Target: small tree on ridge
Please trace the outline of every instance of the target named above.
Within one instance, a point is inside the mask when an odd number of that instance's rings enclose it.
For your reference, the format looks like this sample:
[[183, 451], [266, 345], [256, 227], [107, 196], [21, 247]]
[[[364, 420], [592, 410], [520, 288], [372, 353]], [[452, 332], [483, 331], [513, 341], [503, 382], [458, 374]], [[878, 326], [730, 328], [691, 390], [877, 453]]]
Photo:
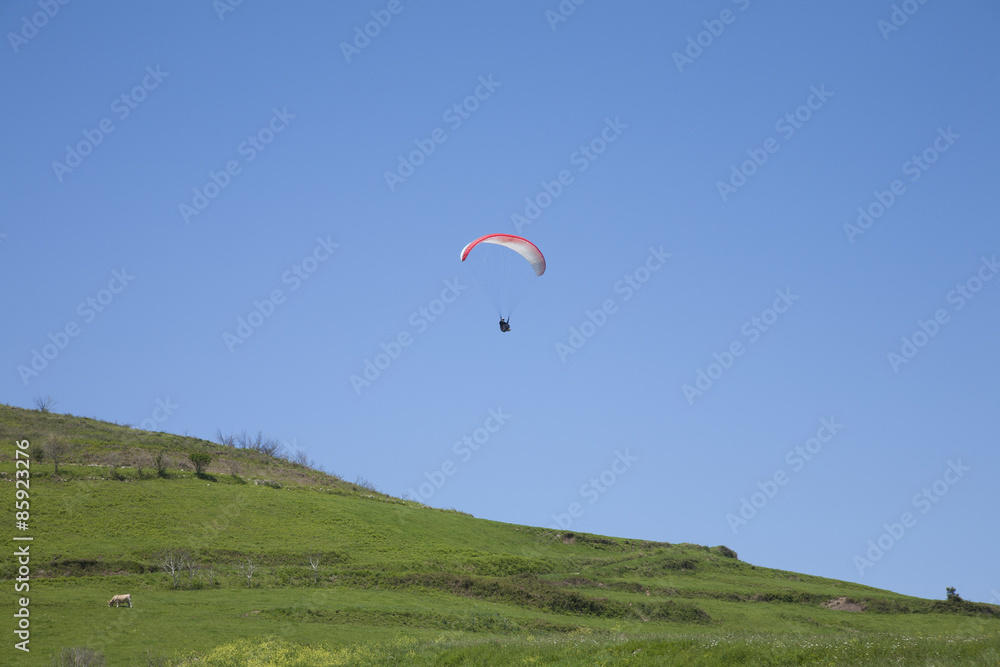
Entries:
[[212, 456], [205, 452], [192, 452], [189, 456], [190, 461], [194, 464], [196, 476], [201, 476], [204, 474], [205, 470], [212, 460]]

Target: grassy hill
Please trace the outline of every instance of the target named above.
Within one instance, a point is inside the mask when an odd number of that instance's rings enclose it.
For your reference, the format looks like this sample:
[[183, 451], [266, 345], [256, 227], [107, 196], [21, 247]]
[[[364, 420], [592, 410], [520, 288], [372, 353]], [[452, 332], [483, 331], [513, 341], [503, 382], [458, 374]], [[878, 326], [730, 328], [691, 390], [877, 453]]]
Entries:
[[[729, 548], [653, 542], [498, 523], [395, 498], [287, 460], [193, 438], [137, 430], [90, 419], [0, 406], [0, 471], [5, 524], [13, 535], [30, 535], [30, 593], [13, 593], [19, 565], [10, 554], [0, 559], [0, 576], [11, 609], [22, 594], [30, 597], [30, 654], [12, 648], [16, 620], [9, 614], [0, 664], [50, 665], [64, 648], [104, 655], [108, 665], [177, 665], [522, 664], [899, 664], [1000, 664], [1000, 607], [957, 600], [928, 601], [851, 583], [760, 567], [740, 561]], [[30, 441], [30, 529], [15, 530], [16, 441]], [[214, 457], [206, 472], [196, 475], [188, 457], [198, 451]], [[107, 600], [117, 593], [131, 593], [134, 608], [107, 608]], [[43, 445], [55, 441], [66, 448], [57, 466]]]

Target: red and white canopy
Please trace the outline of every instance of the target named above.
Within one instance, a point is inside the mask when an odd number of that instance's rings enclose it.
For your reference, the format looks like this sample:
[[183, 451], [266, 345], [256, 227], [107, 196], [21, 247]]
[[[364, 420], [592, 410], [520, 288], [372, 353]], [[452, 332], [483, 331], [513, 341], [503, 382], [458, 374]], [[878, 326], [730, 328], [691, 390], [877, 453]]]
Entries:
[[533, 243], [522, 237], [505, 234], [488, 234], [473, 241], [463, 248], [460, 255], [461, 261], [465, 261], [471, 250], [480, 243], [488, 243], [500, 245], [510, 248], [526, 259], [530, 264], [536, 276], [540, 276], [544, 273], [546, 266], [545, 259], [541, 252]]

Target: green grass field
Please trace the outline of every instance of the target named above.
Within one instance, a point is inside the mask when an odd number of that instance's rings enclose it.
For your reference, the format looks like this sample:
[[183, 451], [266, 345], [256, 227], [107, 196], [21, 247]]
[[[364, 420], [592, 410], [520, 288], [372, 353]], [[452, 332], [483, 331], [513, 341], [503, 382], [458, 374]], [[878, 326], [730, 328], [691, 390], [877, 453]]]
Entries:
[[[724, 547], [646, 542], [491, 522], [390, 497], [372, 489], [280, 459], [182, 436], [144, 432], [93, 420], [0, 406], [0, 470], [5, 524], [14, 536], [15, 440], [30, 439], [30, 654], [13, 649], [16, 620], [8, 613], [7, 645], [0, 649], [0, 664], [50, 665], [63, 648], [85, 647], [104, 656], [108, 665], [162, 665], [607, 664], [749, 665], [830, 664], [1000, 665], [1000, 607], [961, 601], [923, 600], [849, 583], [746, 564]], [[16, 609], [16, 558], [0, 559], [8, 610]], [[72, 446], [56, 472], [41, 445], [56, 437]], [[195, 450], [215, 457], [206, 475], [197, 476], [182, 462]], [[841, 597], [866, 606], [860, 613], [831, 609], [822, 604]], [[173, 576], [163, 569], [166, 555], [190, 557]], [[134, 607], [108, 608], [109, 597], [130, 592]], [[160, 478], [150, 459], [163, 450], [171, 464]]]

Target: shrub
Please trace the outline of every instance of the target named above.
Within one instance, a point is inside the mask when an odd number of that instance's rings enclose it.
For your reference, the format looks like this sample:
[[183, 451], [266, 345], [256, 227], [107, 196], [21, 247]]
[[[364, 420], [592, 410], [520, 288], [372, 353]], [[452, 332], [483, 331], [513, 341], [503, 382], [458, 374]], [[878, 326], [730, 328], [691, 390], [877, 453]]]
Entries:
[[168, 667], [168, 659], [164, 656], [153, 653], [151, 649], [147, 648], [146, 651], [146, 659], [148, 667]]
[[361, 476], [356, 477], [355, 485], [362, 489], [378, 493], [380, 493], [373, 483]]
[[150, 464], [150, 457], [145, 451], [139, 450], [134, 453], [133, 462], [137, 475], [138, 479], [143, 480], [149, 478], [149, 472], [143, 468], [148, 468]]
[[155, 458], [154, 462], [157, 472], [157, 476], [160, 478], [168, 478], [167, 465], [167, 461], [165, 451], [160, 451]]
[[52, 663], [54, 667], [102, 667], [106, 664], [103, 654], [86, 647], [72, 647], [65, 648], [54, 658]]
[[195, 467], [195, 474], [199, 476], [204, 474], [205, 470], [212, 460], [212, 456], [205, 452], [193, 452], [189, 455], [189, 459]]
[[717, 547], [718, 552], [724, 557], [738, 560], [738, 556], [735, 551], [723, 545]]
[[241, 462], [235, 459], [230, 458], [226, 460], [226, 465], [230, 472], [233, 477], [239, 477], [243, 471]]

